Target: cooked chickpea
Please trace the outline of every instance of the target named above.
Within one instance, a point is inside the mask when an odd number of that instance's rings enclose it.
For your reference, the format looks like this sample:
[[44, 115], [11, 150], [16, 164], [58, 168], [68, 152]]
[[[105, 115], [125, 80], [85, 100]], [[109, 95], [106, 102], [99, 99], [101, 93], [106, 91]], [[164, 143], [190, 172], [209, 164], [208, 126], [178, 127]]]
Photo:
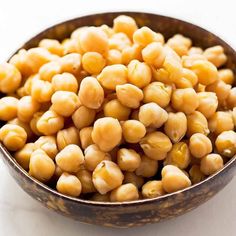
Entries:
[[82, 128], [79, 133], [81, 145], [82, 148], [85, 149], [90, 145], [93, 144], [92, 135], [92, 133], [93, 127], [84, 127], [86, 128]]
[[137, 187], [131, 183], [126, 183], [128, 184], [124, 184], [115, 189], [111, 191], [110, 198], [111, 202], [116, 202], [131, 201], [139, 199], [139, 195]]
[[161, 196], [165, 194], [165, 191], [163, 187], [162, 181], [152, 180], [153, 181], [149, 181], [145, 183], [142, 187], [142, 196], [145, 198], [155, 198]]
[[230, 158], [234, 156], [236, 153], [236, 135], [235, 131], [229, 130], [231, 131], [225, 131], [218, 135], [218, 136], [216, 139], [215, 144], [218, 152], [222, 155]]
[[182, 70], [182, 77], [178, 80], [174, 81], [175, 84], [177, 88], [192, 88], [197, 84], [198, 80], [198, 78], [196, 74], [192, 71], [188, 69], [184, 68]]
[[104, 24], [99, 27], [103, 30], [104, 34], [105, 32], [108, 37], [109, 38], [110, 37], [115, 33], [113, 28], [112, 28], [105, 24]]
[[187, 129], [187, 120], [186, 116], [183, 112], [179, 112], [175, 113], [171, 112], [168, 114], [168, 118], [164, 126], [164, 130], [167, 135], [171, 140], [173, 143], [177, 143], [178, 142], [185, 136]]
[[198, 47], [191, 47], [188, 52], [188, 55], [201, 55], [203, 52], [202, 48]]
[[227, 104], [228, 107], [234, 109], [232, 108], [236, 107], [236, 87], [235, 87], [231, 89], [229, 93], [229, 96], [227, 98], [227, 102], [226, 100]]
[[59, 59], [59, 63], [61, 68], [61, 72], [70, 73], [76, 76], [81, 70], [81, 55], [78, 53], [71, 53], [64, 56]]
[[96, 193], [89, 199], [93, 201], [104, 202], [110, 202], [110, 194], [109, 193], [105, 194]]
[[181, 190], [190, 186], [191, 186], [191, 182], [187, 175], [177, 167], [172, 165], [168, 165], [163, 168], [161, 173], [162, 175], [162, 183], [164, 190], [168, 193], [177, 192], [175, 191]]
[[144, 183], [144, 178], [141, 176], [136, 175], [134, 172], [125, 172], [124, 175], [124, 179], [123, 183], [125, 184], [130, 183], [134, 184], [138, 189], [141, 188]]
[[121, 54], [122, 60], [121, 60], [123, 64], [128, 65], [130, 62], [131, 61], [136, 59], [141, 61], [142, 59], [142, 48], [141, 46], [137, 44], [132, 44], [134, 45], [126, 47], [122, 50]]
[[80, 195], [82, 190], [82, 186], [80, 180], [75, 176], [67, 173], [63, 173], [59, 178], [56, 185], [56, 190], [57, 188], [58, 192], [66, 195], [74, 197], [78, 197]]
[[236, 107], [234, 108], [233, 108], [232, 112], [232, 116], [235, 128], [236, 126]]
[[190, 137], [189, 144], [189, 148], [192, 155], [196, 158], [201, 158], [208, 154], [212, 152], [212, 145], [211, 141], [208, 137], [201, 133], [195, 133]]
[[109, 42], [109, 49], [115, 49], [120, 51], [121, 52], [126, 48], [131, 46], [131, 41], [128, 36], [124, 33], [120, 32], [121, 33], [116, 33], [112, 35], [109, 39], [108, 44]]
[[151, 102], [152, 103], [148, 103], [141, 106], [139, 110], [139, 116], [138, 114], [139, 120], [139, 121], [143, 123], [145, 127], [153, 127], [158, 128], [162, 126], [167, 120], [168, 118], [168, 114], [165, 110], [155, 103]]
[[48, 182], [52, 177], [54, 173], [55, 169], [55, 165], [53, 161], [43, 150], [39, 149], [37, 149], [31, 154], [29, 166], [29, 174], [38, 180], [42, 182]]
[[152, 66], [151, 65], [153, 80], [167, 84], [171, 85], [172, 81], [170, 81], [169, 76], [169, 72], [165, 69], [164, 68], [156, 69]]
[[7, 121], [12, 120], [10, 119], [16, 118], [17, 114], [18, 99], [14, 97], [7, 96], [0, 99], [0, 120]]
[[80, 46], [79, 44], [78, 46], [78, 40], [74, 38], [66, 38], [68, 39], [64, 39], [61, 44], [62, 44], [63, 48], [63, 54], [66, 55], [70, 53], [81, 53], [82, 55], [82, 50]]
[[204, 180], [205, 179], [205, 175], [201, 172], [200, 167], [199, 165], [194, 165], [190, 168], [189, 172], [190, 178], [192, 183], [195, 184], [200, 182]]
[[219, 79], [223, 81], [227, 84], [232, 85], [234, 82], [234, 74], [232, 70], [230, 69], [222, 69], [218, 70]]
[[206, 175], [210, 175], [213, 174], [219, 170], [223, 168], [223, 161], [222, 157], [218, 154], [217, 154], [211, 153], [213, 154], [209, 154], [201, 159], [200, 168], [201, 172]]
[[41, 47], [47, 49], [50, 53], [55, 54], [59, 56], [62, 56], [63, 54], [63, 47], [58, 40], [52, 39], [42, 39], [39, 43], [39, 47]]
[[55, 61], [50, 61], [52, 62], [49, 62], [45, 64], [39, 69], [39, 73], [40, 79], [46, 81], [51, 82], [54, 75], [60, 74], [61, 72], [61, 64], [60, 66], [59, 62]]
[[116, 49], [113, 49], [109, 50], [106, 56], [106, 64], [108, 65], [121, 64], [122, 62], [122, 55], [120, 51]]
[[207, 63], [207, 59], [205, 58], [206, 57], [200, 54], [194, 54], [192, 55], [186, 56], [182, 56], [182, 63], [183, 67], [190, 69], [191, 69], [191, 68], [194, 64], [196, 62], [200, 60], [201, 61], [206, 61]]
[[92, 179], [93, 179], [93, 183], [95, 187], [100, 194], [105, 194], [110, 191], [118, 187], [122, 184], [124, 177], [121, 171], [118, 166], [114, 162], [106, 160], [107, 161], [103, 161], [99, 164], [97, 166], [93, 172]]
[[42, 135], [42, 133], [38, 130], [37, 125], [37, 123], [39, 119], [44, 113], [45, 112], [40, 112], [42, 111], [38, 112], [34, 113], [34, 114], [30, 122], [30, 128], [32, 131], [32, 132], [38, 136]]
[[80, 180], [82, 187], [82, 193], [86, 194], [87, 193], [97, 192], [96, 191], [96, 190], [93, 183], [92, 178], [92, 173], [90, 171], [83, 169], [85, 170], [79, 170], [76, 174], [77, 178]]

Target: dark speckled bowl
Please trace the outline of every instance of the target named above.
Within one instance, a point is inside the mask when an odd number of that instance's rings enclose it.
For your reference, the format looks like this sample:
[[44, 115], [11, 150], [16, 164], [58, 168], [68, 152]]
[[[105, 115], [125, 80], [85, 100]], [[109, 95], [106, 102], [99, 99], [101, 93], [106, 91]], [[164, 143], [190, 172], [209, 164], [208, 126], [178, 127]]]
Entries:
[[[39, 201], [48, 208], [52, 209], [61, 214], [85, 223], [114, 227], [129, 227], [143, 225], [149, 223], [154, 223], [180, 215], [195, 208], [212, 197], [219, 191], [228, 184], [235, 174], [236, 166], [236, 157], [232, 158], [219, 172], [211, 176], [202, 182], [181, 191], [177, 192], [153, 199], [139, 200], [131, 202], [117, 203], [103, 203], [84, 200], [66, 196], [61, 194], [36, 180], [28, 175], [16, 162], [6, 149], [1, 144], [0, 150], [4, 160], [11, 174], [20, 186], [31, 196]], [[225, 42], [213, 34], [199, 27], [183, 21], [168, 17], [153, 14], [129, 12], [119, 12], [117, 13], [107, 13], [97, 14], [81, 17], [61, 23], [47, 29], [27, 42], [21, 47], [26, 49], [36, 46], [41, 39], [46, 38], [55, 38], [61, 40], [69, 36], [72, 31], [78, 27], [89, 25], [97, 25], [106, 24], [111, 25], [114, 18], [121, 14], [126, 14], [135, 18], [139, 26], [145, 25], [155, 30], [164, 34], [166, 38], [178, 33], [184, 34], [192, 39], [194, 44], [204, 48], [215, 45], [222, 45], [228, 57], [227, 67], [232, 68], [236, 73], [236, 52]]]

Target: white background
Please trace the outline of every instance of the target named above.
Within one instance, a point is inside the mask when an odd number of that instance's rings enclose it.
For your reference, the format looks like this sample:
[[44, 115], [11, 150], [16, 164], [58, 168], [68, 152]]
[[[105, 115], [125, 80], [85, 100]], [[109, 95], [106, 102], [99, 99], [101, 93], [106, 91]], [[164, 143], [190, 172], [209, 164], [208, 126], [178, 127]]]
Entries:
[[[0, 236], [25, 236], [64, 235], [69, 236], [96, 235], [100, 236], [113, 235], [134, 235], [139, 236], [144, 235], [149, 236], [156, 235], [160, 236], [164, 235], [173, 236], [185, 235], [194, 236], [204, 235], [211, 236], [236, 236], [236, 178], [215, 197], [195, 210], [185, 215], [163, 223], [136, 228], [122, 230], [105, 228], [85, 225], [63, 217], [52, 212], [44, 208], [37, 202], [32, 199], [21, 190], [10, 176], [2, 162], [0, 156]], [[172, 16], [186, 20], [199, 25], [214, 32], [230, 43], [236, 49], [236, 15], [235, 17], [236, 4], [235, 0], [200, 0], [196, 1], [188, 0], [149, 0], [135, 1], [129, 0], [109, 1], [101, 0], [97, 1], [67, 0], [63, 1], [57, 0], [43, 0], [39, 1], [31, 0], [0, 0], [0, 62], [4, 61], [15, 49], [30, 37], [47, 27], [61, 21], [81, 15], [104, 11], [131, 10], [151, 12]]]

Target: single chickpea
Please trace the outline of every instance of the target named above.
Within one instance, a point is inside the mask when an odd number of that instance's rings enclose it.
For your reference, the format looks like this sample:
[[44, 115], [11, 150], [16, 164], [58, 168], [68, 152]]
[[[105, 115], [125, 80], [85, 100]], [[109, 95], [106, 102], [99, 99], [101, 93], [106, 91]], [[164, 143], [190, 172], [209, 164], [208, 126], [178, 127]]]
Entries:
[[198, 47], [190, 47], [189, 52], [188, 50], [188, 55], [191, 55], [189, 56], [194, 55], [201, 55], [203, 52], [202, 48]]
[[81, 70], [81, 55], [78, 53], [71, 53], [64, 56], [59, 59], [59, 63], [61, 68], [61, 72], [68, 73], [72, 74], [76, 76]]
[[118, 187], [122, 184], [124, 177], [121, 171], [118, 166], [114, 162], [106, 160], [104, 161], [103, 161], [99, 164], [97, 166], [93, 172], [92, 179], [93, 179], [93, 183], [95, 187], [100, 194], [105, 194], [110, 191]]
[[69, 144], [57, 154], [55, 159], [58, 166], [64, 171], [74, 173], [78, 172], [80, 165], [84, 163], [84, 156], [82, 151], [79, 146], [78, 146], [74, 144]]
[[126, 83], [127, 81], [127, 67], [121, 64], [116, 64], [114, 65], [106, 66], [102, 71], [97, 77], [98, 80], [104, 88], [112, 90], [115, 90], [117, 85], [121, 85]]
[[14, 65], [7, 63], [4, 63], [0, 64], [0, 91], [3, 93], [12, 93], [16, 91], [20, 86], [20, 85], [22, 78], [20, 71]]
[[43, 150], [39, 149], [37, 149], [31, 154], [29, 166], [29, 174], [38, 180], [42, 182], [48, 182], [52, 177], [54, 173], [55, 169], [55, 165], [53, 161]]
[[165, 191], [163, 187], [162, 181], [152, 180], [153, 181], [149, 181], [145, 183], [142, 187], [142, 196], [145, 198], [155, 198], [161, 196], [165, 194]]
[[182, 56], [182, 64], [184, 68], [186, 68], [191, 69], [191, 68], [194, 64], [196, 62], [200, 60], [200, 61], [204, 61], [208, 62], [207, 61], [206, 57], [201, 54], [192, 54], [194, 55]]
[[109, 38], [110, 37], [115, 33], [113, 28], [112, 28], [105, 24], [101, 25], [100, 27], [103, 31], [108, 37]]
[[103, 151], [111, 151], [114, 147], [120, 143], [122, 136], [122, 129], [120, 124], [118, 120], [110, 117], [105, 117], [99, 119], [95, 121], [92, 133], [92, 139], [94, 143], [98, 145], [99, 148]]
[[39, 69], [39, 73], [40, 79], [46, 81], [51, 82], [53, 77], [54, 76], [61, 73], [61, 66], [58, 61], [52, 61], [50, 62], [49, 62], [45, 64]]
[[63, 173], [59, 178], [56, 185], [56, 188], [58, 192], [66, 195], [74, 197], [78, 197], [81, 193], [82, 189], [82, 186], [80, 180], [75, 176], [67, 173]]
[[17, 114], [18, 99], [14, 97], [7, 96], [0, 99], [0, 120], [7, 121], [12, 120], [10, 119], [16, 118]]
[[78, 40], [73, 38], [66, 38], [68, 39], [64, 39], [61, 44], [62, 44], [63, 50], [63, 55], [66, 55], [72, 53], [81, 53], [82, 55], [82, 50], [80, 46], [79, 44], [78, 46]]
[[234, 130], [234, 124], [233, 120], [232, 115], [230, 112], [218, 111], [212, 116], [211, 116], [209, 120], [208, 119], [208, 124], [210, 131], [218, 135], [223, 132], [226, 131], [230, 130]]
[[38, 130], [37, 125], [37, 123], [39, 119], [44, 113], [45, 112], [40, 112], [42, 111], [38, 112], [34, 113], [34, 114], [30, 122], [30, 128], [34, 134], [36, 134], [38, 136], [44, 135]]
[[222, 155], [230, 158], [234, 156], [236, 153], [236, 135], [235, 131], [229, 130], [231, 131], [225, 131], [218, 135], [217, 139], [216, 137], [215, 145], [217, 149], [218, 153]]
[[132, 108], [134, 109], [139, 107], [140, 103], [143, 99], [143, 91], [134, 85], [130, 84], [126, 84], [122, 85], [117, 85], [116, 88], [116, 92], [117, 98], [120, 102], [123, 105], [127, 107]]
[[124, 184], [111, 191], [110, 198], [111, 202], [118, 202], [131, 201], [139, 199], [139, 195], [137, 187], [131, 183], [126, 183], [128, 184]]
[[96, 192], [96, 190], [93, 183], [92, 178], [92, 173], [90, 171], [83, 169], [85, 170], [79, 170], [76, 174], [77, 178], [80, 180], [82, 187], [82, 192], [83, 194]]
[[37, 123], [36, 126], [39, 132], [43, 133], [45, 135], [51, 135], [56, 133], [63, 128], [64, 124], [64, 118], [53, 111], [51, 110], [50, 110], [46, 112], [39, 118]]
[[218, 45], [216, 46], [214, 46], [206, 49], [203, 53], [203, 54], [207, 59], [209, 61], [215, 65], [216, 67], [220, 67], [220, 66], [224, 65], [227, 60], [227, 56], [224, 54], [224, 50], [222, 46]]
[[139, 166], [136, 170], [135, 173], [137, 176], [141, 176], [147, 178], [153, 177], [157, 172], [158, 170], [158, 161], [152, 159], [147, 157], [148, 156], [142, 155], [141, 158], [141, 162]]
[[163, 168], [161, 173], [162, 175], [162, 183], [164, 190], [168, 193], [177, 192], [175, 191], [181, 190], [187, 187], [191, 186], [191, 182], [187, 175], [177, 167], [172, 165], [168, 165]]
[[96, 193], [89, 199], [93, 201], [104, 202], [110, 202], [110, 194], [109, 193], [105, 194]]
[[171, 85], [172, 83], [172, 81], [170, 81], [169, 76], [169, 72], [166, 72], [168, 71], [163, 68], [157, 69], [155, 69], [152, 65], [151, 67], [153, 79], [155, 81], [162, 82], [162, 83]]
[[106, 64], [108, 65], [121, 64], [122, 62], [122, 55], [120, 51], [116, 49], [113, 49], [109, 50], [106, 56]]
[[196, 110], [198, 108], [199, 104], [198, 98], [197, 94], [193, 88], [186, 88], [184, 89], [177, 89], [173, 91], [172, 96], [172, 100], [171, 98], [172, 105], [175, 110], [184, 112], [186, 114], [190, 114]]
[[140, 121], [136, 120], [126, 120], [122, 125], [122, 130], [123, 136], [126, 142], [131, 143], [137, 143], [144, 137], [146, 133], [146, 129], [145, 127]]
[[218, 154], [217, 154], [211, 153], [213, 154], [209, 154], [201, 159], [200, 168], [201, 172], [206, 175], [210, 175], [213, 174], [219, 170], [223, 168], [223, 161], [222, 157]]
[[234, 87], [230, 90], [229, 95], [227, 98], [227, 102], [226, 100], [227, 104], [228, 107], [234, 109], [232, 108], [236, 107], [236, 87]]
[[196, 85], [198, 81], [198, 77], [197, 76], [194, 72], [189, 69], [183, 68], [182, 71], [182, 78], [176, 81], [175, 82], [176, 87], [179, 88], [192, 88]]
[[93, 127], [84, 127], [86, 128], [82, 128], [79, 132], [80, 139], [81, 145], [82, 148], [85, 149], [90, 145], [93, 144], [92, 135], [92, 133]]
[[78, 89], [78, 84], [77, 80], [72, 74], [68, 73], [64, 73], [62, 74], [58, 74], [54, 76], [53, 75], [52, 82], [52, 86], [55, 92], [56, 91], [68, 91], [72, 92], [77, 93]]
[[39, 47], [41, 47], [47, 49], [50, 53], [55, 54], [59, 56], [62, 56], [63, 54], [63, 47], [58, 40], [52, 39], [42, 39], [39, 43]]
[[128, 82], [140, 88], [142, 88], [148, 85], [151, 81], [152, 74], [151, 71], [150, 67], [145, 63], [137, 60], [133, 60], [129, 63], [128, 68]]
[[74, 127], [69, 127], [69, 128], [58, 131], [56, 138], [57, 145], [59, 150], [61, 150], [63, 149], [70, 144], [74, 144], [79, 145], [80, 141], [79, 137], [79, 133], [77, 129]]
[[212, 145], [211, 141], [208, 137], [201, 133], [195, 133], [190, 137], [189, 144], [189, 148], [192, 155], [196, 158], [202, 158], [206, 155], [212, 152]]
[[200, 167], [199, 165], [194, 165], [190, 168], [189, 172], [190, 178], [192, 183], [195, 184], [200, 182], [204, 180], [205, 179], [205, 175], [201, 172]]
[[72, 31], [70, 39], [71, 38], [72, 39], [79, 40], [79, 38], [82, 32], [86, 31], [89, 27], [90, 26], [84, 26], [80, 27], [76, 29], [73, 31]]
[[126, 48], [131, 46], [131, 41], [128, 36], [124, 33], [120, 32], [121, 33], [116, 33], [111, 36], [108, 41], [109, 45], [109, 49], [115, 49], [120, 51], [121, 52]]
[[14, 153], [14, 157], [17, 162], [21, 167], [27, 171], [29, 170], [29, 166], [31, 154], [34, 152], [35, 148], [34, 143], [28, 143], [24, 145], [21, 149]]
[[144, 183], [144, 178], [140, 176], [138, 176], [133, 172], [125, 172], [124, 175], [124, 179], [123, 183], [125, 184], [130, 183], [134, 184], [138, 189], [141, 188]]
[[136, 60], [142, 61], [142, 48], [141, 46], [137, 44], [132, 44], [134, 45], [126, 47], [122, 50], [121, 55], [122, 53], [122, 60], [121, 60], [123, 64], [127, 65], [131, 62], [130, 61], [137, 59]]
[[172, 144], [169, 138], [163, 133], [159, 131], [158, 131], [147, 134], [140, 142], [140, 145], [146, 155], [150, 158], [156, 160], [162, 160], [166, 158], [167, 154], [171, 149], [172, 148]]
[[143, 123], [145, 127], [153, 127], [158, 128], [162, 126], [167, 120], [168, 118], [168, 114], [165, 110], [155, 103], [151, 102], [152, 103], [148, 103], [141, 106], [139, 110], [139, 121]]
[[219, 79], [223, 81], [227, 84], [232, 85], [234, 82], [234, 74], [232, 70], [230, 69], [222, 69], [218, 70]]

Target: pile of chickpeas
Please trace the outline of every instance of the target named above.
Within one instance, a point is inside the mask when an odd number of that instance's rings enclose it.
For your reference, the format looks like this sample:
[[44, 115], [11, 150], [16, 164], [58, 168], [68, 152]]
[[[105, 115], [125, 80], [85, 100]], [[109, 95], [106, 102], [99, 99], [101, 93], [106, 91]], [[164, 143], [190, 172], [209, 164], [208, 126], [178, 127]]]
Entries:
[[6, 95], [0, 99], [0, 120], [5, 122], [0, 131], [0, 140], [13, 155], [15, 159], [32, 177], [55, 188], [62, 194], [97, 201], [105, 201], [120, 202], [155, 197], [181, 190], [199, 182], [223, 168], [224, 163], [236, 154], [236, 87], [233, 87], [234, 75], [232, 69], [222, 68], [228, 59], [220, 45], [204, 49], [192, 46], [191, 39], [177, 34], [165, 41], [164, 36], [144, 26], [139, 29], [133, 17], [121, 15], [114, 19], [113, 28], [106, 25], [77, 28], [70, 37], [60, 42], [54, 39], [42, 39], [37, 47], [28, 50], [22, 49], [7, 62], [0, 64], [0, 91]]

